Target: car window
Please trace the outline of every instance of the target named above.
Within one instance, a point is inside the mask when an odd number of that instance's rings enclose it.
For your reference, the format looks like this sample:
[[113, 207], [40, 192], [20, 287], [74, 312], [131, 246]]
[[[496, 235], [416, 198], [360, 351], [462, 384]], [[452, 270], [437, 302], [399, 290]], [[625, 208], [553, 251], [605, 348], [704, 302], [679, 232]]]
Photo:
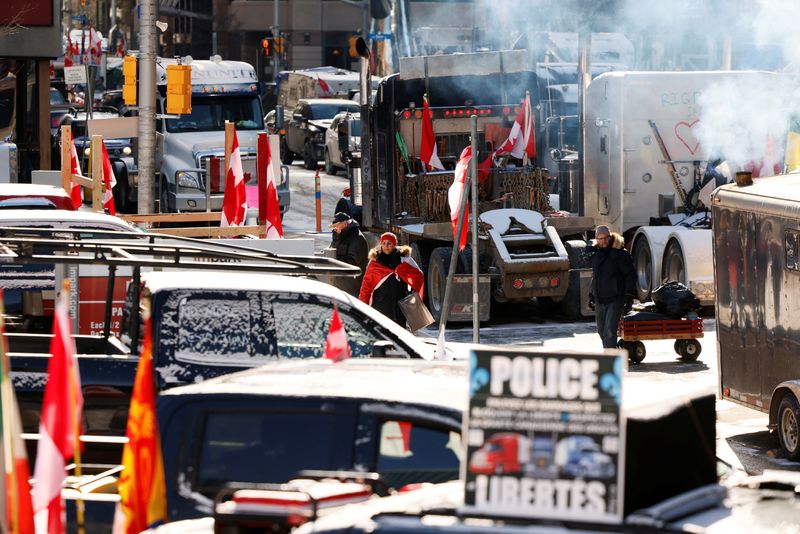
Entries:
[[177, 321], [176, 336], [174, 343], [174, 359], [179, 361], [251, 367], [275, 358], [274, 345], [271, 338], [272, 326], [262, 321], [261, 296], [256, 292], [230, 291], [213, 292], [215, 293], [178, 295], [176, 307], [174, 303], [165, 304], [165, 308], [176, 308], [175, 319]]
[[62, 105], [67, 104], [63, 96], [59, 91], [55, 89], [51, 89], [50, 94], [50, 105]]
[[292, 410], [284, 413], [261, 411], [244, 412], [238, 411], [212, 413], [207, 415], [202, 433], [201, 448], [198, 470], [198, 489], [210, 496], [214, 495], [221, 485], [228, 482], [275, 483], [288, 481], [300, 471], [308, 469], [331, 470], [351, 469], [353, 461], [353, 446], [355, 427], [355, 416], [351, 414]]
[[[328, 333], [333, 309], [332, 304], [315, 301], [309, 301], [307, 297], [297, 295], [292, 298], [286, 296], [273, 300], [273, 310], [279, 357], [288, 358], [314, 358], [323, 356], [326, 338]], [[345, 330], [352, 357], [367, 357], [371, 355], [374, 342], [385, 338], [377, 332], [376, 327], [355, 314], [353, 309], [345, 306], [339, 306], [339, 315]]]
[[389, 420], [382, 423], [376, 468], [384, 480], [393, 488], [399, 488], [407, 484], [423, 482], [441, 482], [458, 479], [459, 475], [459, 466], [464, 453], [460, 434], [449, 429], [428, 427], [407, 421], [397, 420]]
[[331, 119], [340, 112], [358, 112], [360, 109], [357, 104], [327, 104], [315, 104], [310, 107], [310, 114], [309, 118], [313, 120], [318, 120]]

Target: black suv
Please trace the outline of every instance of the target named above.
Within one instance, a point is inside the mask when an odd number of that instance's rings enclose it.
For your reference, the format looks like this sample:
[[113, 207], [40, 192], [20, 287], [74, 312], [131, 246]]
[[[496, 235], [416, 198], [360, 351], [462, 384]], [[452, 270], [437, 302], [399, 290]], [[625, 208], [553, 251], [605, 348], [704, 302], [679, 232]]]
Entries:
[[286, 123], [285, 134], [281, 141], [281, 159], [284, 164], [290, 164], [297, 156], [302, 156], [305, 168], [309, 170], [315, 169], [324, 156], [325, 133], [335, 116], [341, 112], [359, 113], [360, 107], [358, 103], [350, 100], [340, 99], [302, 99], [298, 103], [290, 118]]

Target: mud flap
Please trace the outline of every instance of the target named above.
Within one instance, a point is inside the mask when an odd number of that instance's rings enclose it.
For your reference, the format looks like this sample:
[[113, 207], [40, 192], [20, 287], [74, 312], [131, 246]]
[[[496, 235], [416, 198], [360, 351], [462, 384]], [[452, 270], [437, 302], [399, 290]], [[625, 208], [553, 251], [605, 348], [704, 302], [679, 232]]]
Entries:
[[[453, 292], [448, 322], [468, 322], [472, 321], [473, 305], [473, 297], [472, 274], [455, 274], [453, 288]], [[490, 317], [491, 287], [491, 279], [489, 275], [479, 275], [478, 282], [479, 321], [488, 321]]]
[[580, 314], [585, 317], [592, 317], [596, 314], [589, 306], [589, 293], [591, 288], [592, 270], [590, 269], [579, 269], [580, 289]]

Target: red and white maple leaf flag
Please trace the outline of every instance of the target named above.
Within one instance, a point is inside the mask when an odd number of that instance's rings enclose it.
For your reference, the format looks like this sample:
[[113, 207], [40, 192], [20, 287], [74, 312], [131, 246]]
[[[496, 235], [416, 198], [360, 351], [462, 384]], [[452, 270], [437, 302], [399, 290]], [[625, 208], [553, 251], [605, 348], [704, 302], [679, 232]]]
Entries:
[[[71, 183], [70, 196], [75, 210], [79, 209], [82, 205], [83, 201], [82, 187], [77, 183]], [[70, 154], [71, 152], [71, 173], [74, 175], [81, 175], [80, 165], [74, 140], [72, 140]]]
[[324, 354], [324, 358], [338, 362], [347, 359], [351, 356], [345, 330], [339, 317], [338, 310], [334, 307], [330, 328], [327, 336]]
[[220, 225], [224, 227], [227, 226], [240, 226], [244, 224], [245, 220], [247, 203], [246, 196], [246, 189], [240, 154], [238, 139], [234, 129], [232, 149], [229, 160], [229, 167], [227, 170], [224, 196], [222, 208]]
[[[453, 183], [448, 190], [448, 202], [450, 209], [451, 222], [453, 230], [454, 241], [458, 240], [459, 244], [459, 250], [463, 250], [466, 244], [468, 228], [466, 219], [462, 229], [460, 239], [456, 239], [457, 226], [461, 204], [462, 195], [466, 194], [465, 187], [466, 177], [472, 155], [471, 150], [471, 146], [467, 146], [462, 152], [457, 163], [455, 170]], [[469, 212], [469, 204], [467, 201], [465, 217]]]
[[266, 193], [267, 198], [266, 215], [266, 239], [283, 239], [282, 226], [277, 188], [277, 183], [273, 166], [271, 150], [268, 142], [265, 143], [267, 152]]
[[74, 342], [71, 336], [66, 289], [58, 300], [53, 320], [53, 338], [51, 342], [47, 381], [42, 406], [34, 474], [35, 483], [32, 492], [35, 525], [37, 534], [60, 534], [64, 531], [63, 518], [64, 510], [61, 495], [61, 488], [66, 475], [67, 461], [74, 456], [77, 439], [80, 433], [80, 423], [83, 404]]
[[517, 116], [507, 139], [497, 150], [496, 153], [507, 153], [516, 158], [522, 159], [525, 154], [531, 159], [536, 155], [532, 113], [529, 94], [526, 97]]
[[105, 191], [103, 199], [103, 207], [112, 215], [116, 215], [113, 193], [113, 188], [117, 184], [112, 165], [104, 142], [102, 142], [102, 174]]
[[420, 155], [420, 159], [426, 166], [426, 170], [433, 168], [443, 170], [445, 170], [438, 156], [435, 135], [432, 125], [432, 115], [428, 103], [427, 98], [423, 96], [422, 132]]
[[323, 91], [324, 95], [328, 95], [332, 94], [331, 88], [327, 82], [321, 78], [318, 77], [317, 80], [321, 90]]

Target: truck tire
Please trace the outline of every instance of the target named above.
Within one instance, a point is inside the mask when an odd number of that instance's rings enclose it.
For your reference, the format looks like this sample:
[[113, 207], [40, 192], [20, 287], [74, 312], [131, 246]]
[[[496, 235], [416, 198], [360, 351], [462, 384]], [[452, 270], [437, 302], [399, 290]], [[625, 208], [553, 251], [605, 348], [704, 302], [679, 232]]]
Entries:
[[428, 284], [427, 280], [428, 274], [429, 256], [430, 248], [423, 243], [419, 242], [413, 242], [410, 246], [411, 251], [410, 255], [423, 273], [424, 286], [423, 289], [423, 300], [427, 305], [428, 299]]
[[634, 244], [633, 249], [633, 257], [636, 276], [636, 283], [637, 299], [643, 303], [649, 301], [651, 292], [653, 288], [653, 279], [651, 249], [648, 240], [644, 237], [639, 237]]
[[328, 150], [326, 147], [324, 157], [324, 162], [325, 168], [324, 166], [325, 173], [331, 176], [337, 176], [337, 169], [332, 163], [330, 159], [330, 155]]
[[791, 393], [787, 393], [780, 402], [778, 413], [778, 436], [781, 447], [787, 459], [795, 461], [800, 460], [800, 410], [795, 396]]
[[303, 152], [303, 156], [304, 168], [307, 170], [315, 170], [317, 167], [317, 161], [314, 156], [312, 147], [310, 142], [306, 141], [304, 145]]
[[686, 285], [685, 265], [684, 258], [681, 246], [676, 240], [671, 240], [666, 248], [662, 263], [662, 282], [671, 281], [676, 281]]
[[591, 267], [591, 259], [594, 253], [594, 248], [587, 246], [586, 242], [578, 240], [568, 240], [564, 244], [570, 263], [570, 270], [568, 281], [568, 287], [566, 292], [560, 303], [563, 315], [570, 321], [574, 321], [582, 317], [581, 304], [580, 273], [575, 269], [585, 269]]
[[289, 150], [285, 138], [282, 138], [280, 142], [280, 154], [281, 162], [287, 165], [292, 163], [296, 157], [294, 153]]
[[437, 247], [432, 250], [428, 266], [428, 271], [426, 288], [426, 292], [428, 296], [429, 310], [437, 323], [441, 320], [447, 275], [449, 271], [452, 247]]
[[159, 209], [160, 213], [174, 213], [169, 203], [168, 184], [166, 180], [162, 180], [160, 189], [159, 202]]

